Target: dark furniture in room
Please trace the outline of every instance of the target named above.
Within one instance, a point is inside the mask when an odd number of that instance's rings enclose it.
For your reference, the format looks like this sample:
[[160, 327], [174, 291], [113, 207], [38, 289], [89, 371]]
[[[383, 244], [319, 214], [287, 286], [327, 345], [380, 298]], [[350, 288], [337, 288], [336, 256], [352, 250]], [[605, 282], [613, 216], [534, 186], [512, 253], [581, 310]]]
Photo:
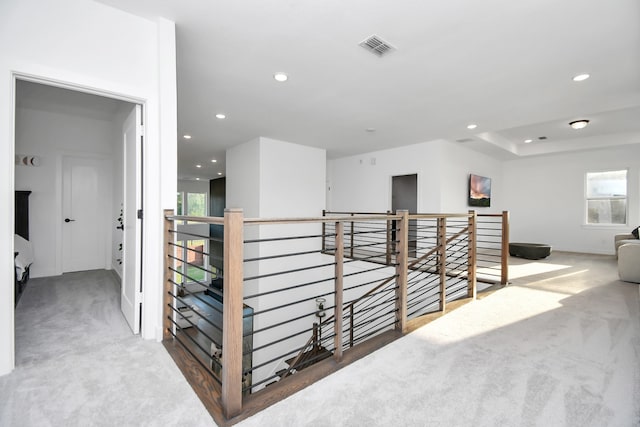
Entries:
[[[14, 233], [28, 241], [30, 236], [29, 231], [29, 196], [32, 191], [15, 191], [15, 210]], [[25, 272], [18, 277], [17, 270], [15, 274], [15, 304], [17, 304], [24, 290], [29, 279], [29, 267], [26, 267]], [[18, 252], [14, 252], [14, 260], [19, 254]]]
[[29, 196], [32, 191], [15, 191], [15, 213], [14, 232], [29, 241]]
[[[224, 228], [222, 225], [212, 224], [209, 226], [211, 239], [209, 248], [210, 254], [210, 265], [216, 268], [219, 273], [223, 268], [224, 234]], [[213, 217], [224, 217], [226, 193], [226, 178], [219, 178], [210, 181], [210, 204], [209, 215]]]
[[545, 258], [549, 256], [551, 252], [551, 246], [546, 244], [532, 243], [509, 243], [509, 251], [510, 255], [527, 259], [535, 260]]

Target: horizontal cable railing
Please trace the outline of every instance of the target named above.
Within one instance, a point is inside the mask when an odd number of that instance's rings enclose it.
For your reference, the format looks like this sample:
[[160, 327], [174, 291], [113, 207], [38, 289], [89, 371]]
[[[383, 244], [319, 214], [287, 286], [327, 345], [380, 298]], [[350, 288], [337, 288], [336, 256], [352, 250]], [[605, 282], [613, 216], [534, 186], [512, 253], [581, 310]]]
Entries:
[[[323, 216], [315, 218], [244, 218], [241, 210], [227, 209], [223, 218], [177, 216], [165, 213], [165, 282], [164, 339], [178, 344], [212, 380], [219, 393], [223, 413], [228, 419], [242, 412], [243, 396], [269, 393], [269, 386], [330, 357], [339, 364], [344, 353], [388, 331], [406, 332], [408, 321], [435, 311], [444, 311], [447, 303], [460, 298], [475, 297], [476, 213], [454, 214], [362, 213], [323, 212]], [[224, 227], [224, 241], [211, 236], [208, 230], [211, 224]], [[210, 251], [208, 245], [224, 243], [224, 255]]]
[[505, 211], [499, 214], [477, 214], [477, 272], [478, 280], [485, 282], [506, 285], [509, 279], [508, 272], [509, 244], [509, 213]]
[[[354, 299], [395, 274], [395, 265], [374, 262], [380, 258], [385, 259], [387, 247], [387, 217], [368, 216], [364, 218], [334, 218], [315, 223], [293, 221], [288, 224], [276, 221], [253, 221], [246, 224], [244, 246], [244, 304], [255, 308], [253, 315], [253, 348], [250, 353], [254, 364], [242, 372], [251, 378], [250, 392], [254, 393], [266, 386], [328, 357], [349, 346], [346, 337], [349, 333], [340, 326], [336, 327], [336, 316], [340, 316], [340, 324], [345, 325], [344, 303]], [[295, 250], [290, 246], [295, 240]]]

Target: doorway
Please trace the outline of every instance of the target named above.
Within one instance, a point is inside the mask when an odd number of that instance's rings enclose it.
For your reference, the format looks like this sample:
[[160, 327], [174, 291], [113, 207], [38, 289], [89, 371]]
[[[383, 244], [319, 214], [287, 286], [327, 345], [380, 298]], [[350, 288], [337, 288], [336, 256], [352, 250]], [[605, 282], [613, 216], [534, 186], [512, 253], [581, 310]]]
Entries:
[[[121, 304], [121, 309], [133, 333], [140, 331], [142, 254], [141, 249], [142, 218], [138, 215], [142, 198], [142, 106], [131, 102], [51, 85], [46, 82], [28, 80], [16, 76], [15, 129], [15, 151], [17, 156], [37, 157], [40, 161], [33, 165], [15, 165], [15, 190], [32, 190], [30, 213], [31, 244], [34, 250], [34, 260], [31, 270], [32, 277], [50, 277], [69, 272], [101, 269], [113, 271], [121, 284], [121, 300], [134, 301], [129, 305]], [[133, 114], [134, 122], [127, 138], [126, 122]], [[133, 204], [124, 200], [128, 194], [133, 194]], [[126, 277], [125, 270], [134, 272]], [[127, 152], [127, 146], [134, 146]]]
[[[408, 210], [409, 214], [417, 214], [417, 174], [409, 174], [411, 175], [392, 176], [392, 204], [391, 209], [394, 214], [399, 210]], [[408, 245], [409, 257], [416, 258], [417, 238], [417, 224], [415, 220], [410, 220], [408, 232]], [[395, 241], [395, 234], [393, 238]]]
[[104, 158], [63, 155], [62, 160], [62, 215], [63, 219], [62, 228], [62, 249], [61, 253], [63, 273], [103, 269], [110, 269], [106, 257], [106, 248], [108, 224], [105, 212], [108, 206], [102, 195], [107, 194], [107, 163]]

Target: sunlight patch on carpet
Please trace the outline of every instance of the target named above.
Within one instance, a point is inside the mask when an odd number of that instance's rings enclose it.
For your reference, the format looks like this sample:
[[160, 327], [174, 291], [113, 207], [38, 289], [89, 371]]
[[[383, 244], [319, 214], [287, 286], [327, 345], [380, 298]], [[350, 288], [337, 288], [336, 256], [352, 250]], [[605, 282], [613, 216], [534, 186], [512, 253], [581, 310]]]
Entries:
[[540, 262], [528, 262], [528, 263], [516, 265], [509, 265], [509, 279], [515, 279], [530, 276], [548, 273], [565, 269], [573, 267], [568, 265], [555, 264]]

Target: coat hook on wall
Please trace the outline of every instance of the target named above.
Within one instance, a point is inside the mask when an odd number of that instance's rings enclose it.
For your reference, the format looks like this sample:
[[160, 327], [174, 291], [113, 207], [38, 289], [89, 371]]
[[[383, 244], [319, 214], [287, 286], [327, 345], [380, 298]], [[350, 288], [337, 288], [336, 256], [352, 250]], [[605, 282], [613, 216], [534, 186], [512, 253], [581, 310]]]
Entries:
[[39, 166], [40, 164], [40, 159], [38, 156], [26, 155], [16, 155], [15, 158], [15, 164], [21, 166]]

